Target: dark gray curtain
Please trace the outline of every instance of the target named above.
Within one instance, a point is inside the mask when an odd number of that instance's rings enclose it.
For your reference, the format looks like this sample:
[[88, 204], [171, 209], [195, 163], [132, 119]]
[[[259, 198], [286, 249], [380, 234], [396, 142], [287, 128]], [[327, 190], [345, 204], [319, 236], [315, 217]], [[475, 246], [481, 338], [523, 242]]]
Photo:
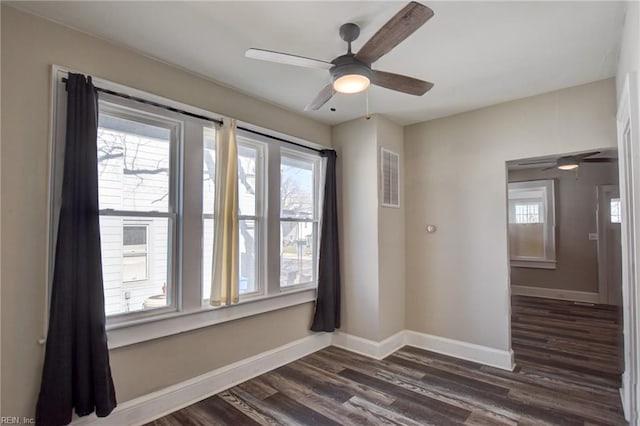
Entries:
[[67, 121], [61, 209], [59, 220], [50, 308], [50, 314], [41, 387], [36, 409], [36, 424], [41, 425], [65, 425], [71, 421], [73, 408], [80, 417], [95, 412], [99, 416], [107, 416], [116, 405], [115, 393], [111, 375], [106, 337], [98, 204], [97, 143], [97, 93], [89, 77], [70, 73], [67, 84]]
[[336, 152], [332, 150], [322, 150], [321, 156], [327, 158], [324, 195], [322, 225], [320, 243], [317, 297], [314, 316], [311, 330], [331, 332], [340, 327], [340, 278], [339, 255], [339, 239], [336, 186]]

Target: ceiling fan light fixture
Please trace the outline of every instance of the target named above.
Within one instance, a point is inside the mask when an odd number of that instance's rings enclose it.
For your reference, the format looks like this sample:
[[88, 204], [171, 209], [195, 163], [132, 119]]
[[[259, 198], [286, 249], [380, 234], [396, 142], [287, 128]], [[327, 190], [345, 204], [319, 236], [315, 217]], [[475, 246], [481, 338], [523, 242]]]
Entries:
[[335, 66], [330, 71], [333, 88], [336, 92], [346, 94], [352, 94], [359, 93], [367, 89], [370, 85], [373, 74], [372, 70], [366, 65], [356, 60], [351, 53], [337, 58], [334, 61]]
[[347, 74], [336, 79], [333, 83], [333, 87], [335, 91], [340, 93], [347, 94], [352, 94], [359, 93], [365, 90], [369, 87], [370, 83], [370, 79], [364, 75], [356, 74]]
[[573, 170], [578, 168], [580, 160], [574, 156], [566, 156], [568, 157], [564, 157], [557, 160], [557, 168], [561, 170]]
[[557, 168], [561, 170], [573, 170], [578, 168], [580, 166], [576, 163], [572, 164], [568, 164], [560, 165], [559, 164]]

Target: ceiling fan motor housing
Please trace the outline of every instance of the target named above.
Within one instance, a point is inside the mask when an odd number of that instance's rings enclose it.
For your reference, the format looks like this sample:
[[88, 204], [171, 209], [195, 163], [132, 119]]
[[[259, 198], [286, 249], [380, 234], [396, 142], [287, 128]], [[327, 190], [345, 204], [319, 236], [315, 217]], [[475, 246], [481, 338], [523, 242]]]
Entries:
[[335, 65], [330, 69], [331, 81], [332, 83], [341, 77], [348, 75], [355, 74], [364, 76], [370, 80], [372, 79], [373, 73], [370, 66], [356, 59], [353, 54], [345, 54], [331, 61]]

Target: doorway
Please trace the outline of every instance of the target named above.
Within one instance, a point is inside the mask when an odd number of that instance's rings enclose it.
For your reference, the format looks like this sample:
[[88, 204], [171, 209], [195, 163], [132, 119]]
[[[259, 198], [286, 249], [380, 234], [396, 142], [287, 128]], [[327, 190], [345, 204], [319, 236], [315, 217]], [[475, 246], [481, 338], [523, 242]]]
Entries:
[[597, 246], [598, 266], [598, 283], [599, 303], [622, 306], [622, 284], [621, 235], [622, 211], [618, 185], [598, 185], [597, 190], [597, 232], [598, 242]]
[[608, 400], [609, 408], [618, 414], [622, 413], [619, 391], [624, 369], [622, 325], [622, 262], [621, 237], [622, 209], [620, 198], [617, 149], [600, 149], [591, 151], [520, 160], [508, 163], [508, 226], [512, 304], [511, 337], [516, 367], [529, 373], [556, 381], [559, 387], [572, 384], [598, 394], [601, 401]]
[[[616, 149], [601, 149], [582, 153], [572, 153], [540, 158], [520, 160], [508, 163], [508, 229], [512, 294], [621, 306], [621, 219], [618, 182], [618, 161]], [[575, 167], [569, 168], [571, 162], [576, 162]]]

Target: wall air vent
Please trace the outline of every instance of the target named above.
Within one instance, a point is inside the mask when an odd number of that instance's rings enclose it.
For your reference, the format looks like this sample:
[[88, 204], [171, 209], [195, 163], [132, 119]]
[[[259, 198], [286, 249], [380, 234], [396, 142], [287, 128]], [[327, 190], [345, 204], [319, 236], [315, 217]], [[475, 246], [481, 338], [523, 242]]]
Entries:
[[382, 190], [382, 206], [400, 208], [400, 168], [399, 155], [382, 147], [381, 152], [381, 168]]

